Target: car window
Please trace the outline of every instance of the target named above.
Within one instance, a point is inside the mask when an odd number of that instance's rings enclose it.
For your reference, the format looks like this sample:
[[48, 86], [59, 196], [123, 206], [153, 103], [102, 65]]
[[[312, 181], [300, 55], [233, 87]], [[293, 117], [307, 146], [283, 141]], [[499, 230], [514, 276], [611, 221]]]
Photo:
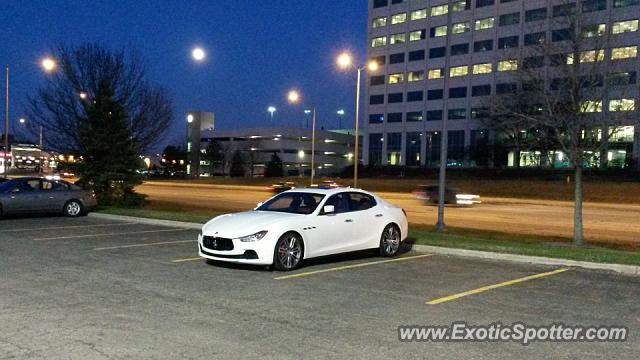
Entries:
[[272, 198], [256, 209], [259, 211], [271, 211], [292, 213], [301, 214], [309, 214], [313, 213], [324, 196], [319, 194], [300, 192], [286, 192]]
[[353, 193], [349, 194], [351, 206], [352, 211], [360, 211], [369, 209], [375, 206], [376, 202], [374, 198], [368, 194], [360, 193]]
[[334, 195], [329, 198], [324, 205], [333, 205], [335, 210], [334, 209], [334, 213], [343, 213], [351, 211], [350, 208], [350, 199], [347, 193], [341, 193]]
[[11, 192], [15, 193], [19, 193], [30, 192], [39, 190], [40, 186], [40, 180], [36, 179], [31, 180], [23, 181], [22, 181], [17, 184], [11, 191]]
[[65, 191], [69, 190], [69, 186], [66, 183], [61, 181], [57, 181], [43, 180], [42, 185], [42, 189], [46, 191]]

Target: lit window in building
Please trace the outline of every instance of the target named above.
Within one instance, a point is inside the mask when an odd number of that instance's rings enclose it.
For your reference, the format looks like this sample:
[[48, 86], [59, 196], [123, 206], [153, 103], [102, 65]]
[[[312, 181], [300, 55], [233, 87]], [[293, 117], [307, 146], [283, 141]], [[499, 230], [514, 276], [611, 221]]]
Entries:
[[427, 17], [427, 9], [425, 8], [426, 9], [422, 9], [416, 10], [411, 12], [410, 19], [413, 20], [417, 20], [426, 19]]
[[452, 11], [455, 12], [460, 12], [469, 9], [470, 7], [471, 0], [457, 0], [459, 1], [455, 1], [452, 5]]
[[480, 63], [482, 64], [477, 64], [473, 65], [473, 74], [488, 74], [492, 72], [492, 64], [490, 63]]
[[404, 33], [399, 33], [397, 34], [392, 34], [390, 37], [390, 45], [399, 44], [405, 43], [406, 39], [406, 34]]
[[372, 28], [376, 28], [385, 27], [387, 23], [387, 17], [381, 17], [373, 19], [372, 24]]
[[605, 58], [605, 51], [602, 49], [598, 50], [593, 50], [585, 51], [580, 54], [580, 62], [583, 63], [588, 62], [603, 61]]
[[609, 111], [611, 112], [626, 111], [635, 111], [635, 99], [614, 99], [609, 101]]
[[443, 25], [443, 26], [432, 27], [430, 36], [433, 37], [437, 37], [446, 36], [447, 34], [447, 25]]
[[404, 74], [402, 73], [395, 73], [393, 74], [389, 74], [388, 84], [396, 84], [404, 82]]
[[511, 59], [507, 60], [503, 60], [498, 62], [498, 70], [499, 72], [510, 71], [514, 71], [518, 69], [518, 60], [514, 59]]
[[422, 40], [426, 38], [426, 30], [422, 29], [422, 30], [413, 31], [409, 33], [409, 41], [418, 41]]
[[465, 22], [455, 23], [452, 26], [452, 32], [453, 34], [457, 34], [464, 33], [470, 31], [471, 27], [470, 26], [470, 22], [466, 21]]
[[614, 0], [613, 3], [613, 7], [615, 8], [619, 8], [636, 5], [640, 5], [640, 0]]
[[638, 30], [639, 20], [635, 19], [636, 20], [631, 20], [615, 22], [613, 23], [612, 32], [613, 34], [617, 34], [629, 32], [635, 32]]
[[624, 59], [635, 58], [637, 57], [637, 46], [627, 46], [629, 47], [613, 48], [612, 50], [611, 59], [614, 60]]
[[450, 70], [450, 77], [453, 77], [464, 76], [468, 75], [468, 66], [465, 65], [463, 66], [452, 67]]
[[387, 163], [390, 165], [400, 165], [401, 161], [402, 137], [402, 133], [387, 133]]
[[439, 79], [443, 78], [444, 69], [430, 69], [428, 72], [428, 79], [430, 80], [435, 79]]
[[603, 104], [602, 100], [592, 100], [588, 101], [585, 101], [580, 104], [581, 112], [586, 113], [598, 113], [602, 112], [602, 104]]
[[407, 16], [407, 14], [405, 13], [400, 13], [391, 16], [391, 23], [392, 25], [399, 24], [406, 22]]
[[381, 36], [383, 37], [377, 37], [372, 39], [371, 46], [372, 48], [381, 47], [385, 46], [387, 41], [387, 37], [385, 36]]
[[411, 82], [420, 81], [424, 80], [424, 71], [412, 71], [408, 73], [408, 81]]
[[490, 29], [494, 27], [495, 19], [494, 17], [490, 17], [488, 18], [480, 19], [475, 21], [475, 29], [476, 31], [481, 30]]
[[606, 24], [602, 23], [604, 24], [597, 24], [587, 25], [583, 27], [582, 28], [582, 36], [585, 38], [597, 37], [602, 36], [607, 33], [606, 32]]
[[445, 5], [435, 6], [431, 8], [431, 16], [433, 17], [437, 16], [446, 15], [448, 12], [448, 6], [446, 3]]

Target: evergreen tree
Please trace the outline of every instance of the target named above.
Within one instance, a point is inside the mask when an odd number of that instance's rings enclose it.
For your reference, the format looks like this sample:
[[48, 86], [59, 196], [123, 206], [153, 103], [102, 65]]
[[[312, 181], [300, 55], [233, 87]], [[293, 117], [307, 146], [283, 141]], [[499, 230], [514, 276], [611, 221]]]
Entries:
[[236, 150], [233, 155], [231, 162], [230, 175], [232, 177], [240, 177], [245, 176], [245, 160], [240, 151]]
[[282, 177], [283, 175], [283, 165], [282, 161], [274, 151], [270, 161], [266, 164], [265, 175], [265, 177]]

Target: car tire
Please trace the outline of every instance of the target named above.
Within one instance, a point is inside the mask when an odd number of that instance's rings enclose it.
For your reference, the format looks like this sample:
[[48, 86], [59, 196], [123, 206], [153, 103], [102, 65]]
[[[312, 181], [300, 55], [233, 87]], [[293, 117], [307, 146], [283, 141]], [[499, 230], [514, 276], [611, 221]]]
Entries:
[[77, 200], [70, 200], [65, 203], [65, 204], [63, 208], [63, 213], [65, 216], [72, 217], [78, 217], [83, 215], [84, 211], [82, 204]]
[[401, 244], [401, 235], [400, 230], [397, 225], [393, 224], [388, 224], [384, 229], [381, 235], [380, 242], [379, 250], [380, 256], [387, 257], [392, 257], [398, 254]]
[[302, 239], [298, 234], [290, 232], [281, 236], [276, 243], [274, 251], [273, 265], [276, 270], [283, 271], [290, 271], [299, 267], [302, 262], [304, 253], [304, 244]]

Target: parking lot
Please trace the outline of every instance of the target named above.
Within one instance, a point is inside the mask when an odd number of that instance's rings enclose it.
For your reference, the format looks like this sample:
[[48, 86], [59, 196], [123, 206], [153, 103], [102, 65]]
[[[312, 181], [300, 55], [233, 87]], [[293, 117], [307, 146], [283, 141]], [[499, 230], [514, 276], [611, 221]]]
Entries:
[[[456, 359], [465, 358], [512, 358], [526, 354], [526, 358], [636, 358], [640, 350], [640, 278], [590, 271], [475, 260], [409, 252], [389, 261], [365, 252], [316, 260], [291, 273], [274, 272], [261, 268], [207, 262], [197, 258], [196, 239], [198, 231], [86, 217], [77, 219], [35, 217], [0, 219], [0, 358], [63, 358], [88, 359], [160, 358], [289, 359], [314, 358], [351, 358], [355, 359], [422, 358]], [[521, 322], [531, 325], [615, 325], [629, 327], [629, 339], [623, 343], [606, 342], [538, 343], [524, 346], [517, 343], [429, 342], [399, 342], [398, 325], [446, 325], [461, 321], [478, 325]]]

